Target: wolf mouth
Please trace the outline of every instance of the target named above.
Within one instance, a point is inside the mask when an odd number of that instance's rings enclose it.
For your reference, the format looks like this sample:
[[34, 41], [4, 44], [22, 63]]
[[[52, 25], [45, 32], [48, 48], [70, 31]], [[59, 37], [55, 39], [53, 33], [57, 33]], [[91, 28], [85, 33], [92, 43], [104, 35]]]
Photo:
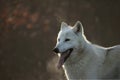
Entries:
[[60, 53], [60, 58], [57, 66], [59, 70], [61, 68], [64, 63], [68, 58], [72, 52], [73, 50], [73, 48], [71, 48], [65, 51]]

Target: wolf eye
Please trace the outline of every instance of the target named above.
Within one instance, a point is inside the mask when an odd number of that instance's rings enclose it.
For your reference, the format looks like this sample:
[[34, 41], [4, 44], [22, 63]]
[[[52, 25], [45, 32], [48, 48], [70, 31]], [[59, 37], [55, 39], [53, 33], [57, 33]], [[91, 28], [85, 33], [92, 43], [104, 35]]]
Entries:
[[70, 39], [65, 39], [65, 42], [70, 41]]

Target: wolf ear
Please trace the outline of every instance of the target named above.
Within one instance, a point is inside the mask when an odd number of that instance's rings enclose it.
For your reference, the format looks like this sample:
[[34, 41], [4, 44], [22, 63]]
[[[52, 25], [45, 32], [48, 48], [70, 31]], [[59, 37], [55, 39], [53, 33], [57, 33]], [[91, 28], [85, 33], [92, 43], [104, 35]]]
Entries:
[[68, 27], [68, 24], [64, 22], [62, 22], [61, 25], [61, 30], [63, 30]]
[[79, 21], [77, 21], [73, 27], [73, 30], [76, 34], [80, 32], [83, 33], [83, 27], [81, 22]]

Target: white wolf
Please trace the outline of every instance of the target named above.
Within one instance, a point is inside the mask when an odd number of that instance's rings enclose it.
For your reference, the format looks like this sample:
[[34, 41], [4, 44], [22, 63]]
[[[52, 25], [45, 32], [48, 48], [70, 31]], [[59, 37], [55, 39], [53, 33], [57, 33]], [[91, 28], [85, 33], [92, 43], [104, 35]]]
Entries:
[[56, 53], [59, 53], [59, 57], [60, 57], [58, 64], [58, 68], [61, 68], [63, 65], [63, 68], [65, 72], [66, 76], [68, 80], [79, 80], [83, 79], [84, 80], [88, 79], [93, 80], [112, 79], [110, 80], [118, 79], [120, 80], [120, 45], [115, 46], [107, 48], [106, 48], [99, 46], [93, 44], [88, 41], [84, 35], [83, 27], [80, 21], [77, 21], [75, 25], [72, 27], [67, 24], [68, 23], [62, 22], [61, 27], [61, 29], [58, 35], [57, 42], [56, 46], [53, 51]]

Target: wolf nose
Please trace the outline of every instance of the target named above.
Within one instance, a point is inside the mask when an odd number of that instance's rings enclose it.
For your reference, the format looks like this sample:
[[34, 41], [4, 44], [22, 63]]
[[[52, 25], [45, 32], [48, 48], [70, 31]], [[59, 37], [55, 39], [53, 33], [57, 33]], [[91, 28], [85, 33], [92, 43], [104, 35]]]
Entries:
[[59, 49], [58, 48], [54, 48], [53, 50], [55, 53], [59, 53]]

